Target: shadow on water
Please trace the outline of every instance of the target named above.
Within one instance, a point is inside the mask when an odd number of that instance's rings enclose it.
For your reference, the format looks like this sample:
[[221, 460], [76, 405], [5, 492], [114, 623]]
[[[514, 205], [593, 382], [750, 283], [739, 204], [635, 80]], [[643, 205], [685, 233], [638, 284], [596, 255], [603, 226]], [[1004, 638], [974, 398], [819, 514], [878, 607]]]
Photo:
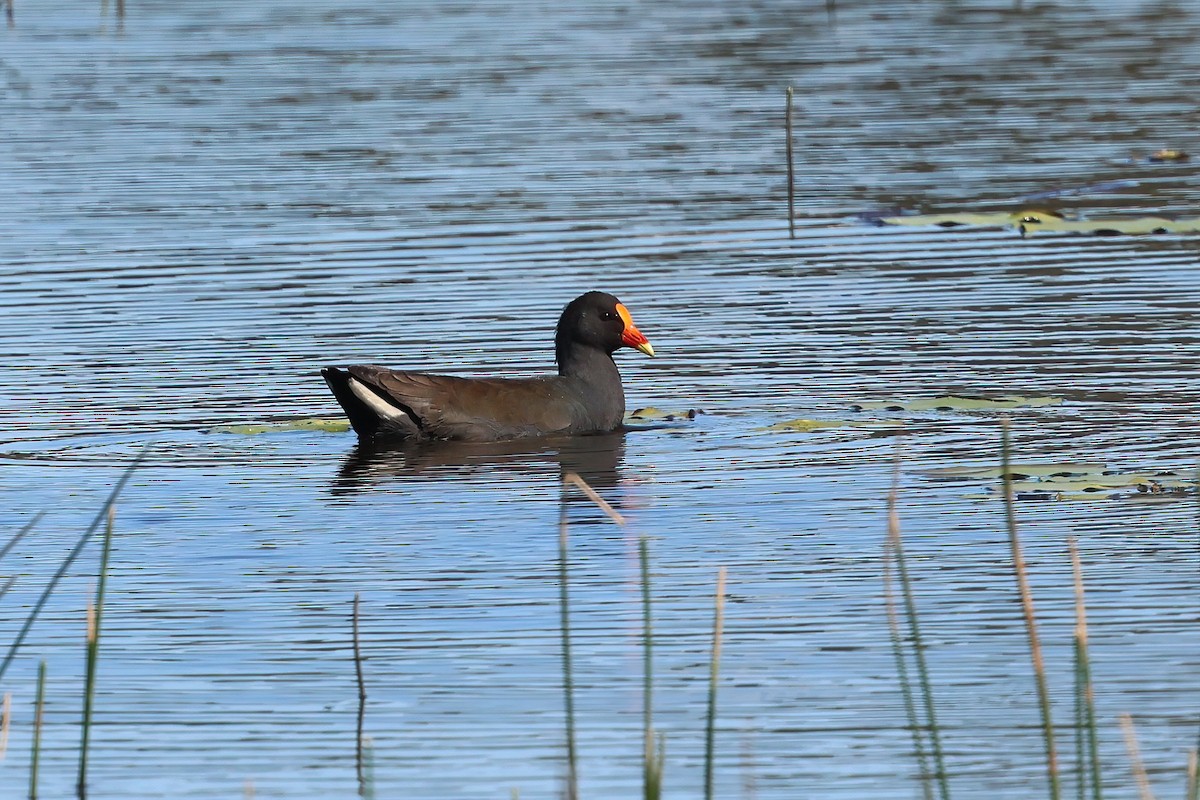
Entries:
[[545, 438], [487, 443], [450, 442], [446, 441], [430, 442], [357, 443], [330, 484], [333, 495], [353, 494], [396, 481], [441, 479], [475, 474], [487, 470], [504, 470], [536, 475], [547, 473], [547, 467], [557, 467], [560, 479], [568, 473], [576, 473], [594, 487], [615, 487], [620, 481], [620, 470], [625, 454], [625, 431], [587, 436]]

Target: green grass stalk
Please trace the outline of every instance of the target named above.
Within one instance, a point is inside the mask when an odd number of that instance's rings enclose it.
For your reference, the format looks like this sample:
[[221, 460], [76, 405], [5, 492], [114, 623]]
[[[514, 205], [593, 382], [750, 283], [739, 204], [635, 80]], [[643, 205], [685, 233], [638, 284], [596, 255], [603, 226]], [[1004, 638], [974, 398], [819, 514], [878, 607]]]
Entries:
[[1131, 769], [1137, 783], [1141, 800], [1154, 800], [1154, 795], [1151, 788], [1145, 766], [1141, 756], [1134, 723], [1130, 714], [1122, 713], [1119, 718], [1123, 733], [1126, 746], [1131, 762]]
[[2, 599], [16, 582], [17, 576], [10, 576], [0, 587], [0, 599]]
[[[665, 745], [661, 737], [656, 748], [653, 726], [653, 706], [652, 697], [653, 675], [653, 639], [648, 547], [648, 538], [642, 535], [639, 540], [639, 557], [640, 561], [644, 628], [643, 632], [644, 664], [643, 743], [644, 747], [643, 792], [644, 800], [656, 800], [660, 798]], [[563, 476], [564, 486], [575, 486], [594, 502], [611, 520], [623, 528], [626, 524], [626, 519], [589, 486], [580, 476], [574, 473], [568, 473]], [[563, 572], [559, 584], [566, 587], [565, 574], [565, 555], [561, 560]], [[566, 509], [564, 496], [560, 519], [565, 520]], [[565, 643], [568, 629], [563, 625]], [[563, 608], [567, 607], [564, 593]], [[559, 524], [565, 526], [565, 521]], [[570, 652], [565, 648], [564, 653]]]
[[365, 685], [363, 663], [360, 640], [360, 594], [356, 592], [352, 607], [352, 643], [358, 698], [356, 725], [356, 774], [359, 796], [367, 797], [367, 789], [364, 762], [364, 730], [367, 695]]
[[1006, 418], [1001, 420], [1002, 439], [1001, 446], [1001, 456], [1006, 524], [1017, 585], [1026, 625], [1040, 711], [1041, 715], [1047, 774], [1051, 800], [1060, 800], [1060, 780], [1049, 693], [1036, 621], [1035, 611], [1019, 537], [1016, 518], [1012, 471], [1010, 465], [1010, 421]]
[[1075, 600], [1076, 623], [1074, 647], [1076, 686], [1076, 740], [1080, 798], [1086, 797], [1086, 786], [1090, 784], [1092, 800], [1103, 800], [1095, 708], [1094, 686], [1092, 681], [1088, 643], [1088, 629], [1082, 568], [1075, 537], [1071, 535], [1068, 539], [1068, 550], [1072, 566]]
[[[892, 490], [888, 498], [888, 539], [896, 565], [904, 601], [905, 614], [908, 621], [913, 654], [927, 722], [935, 769], [935, 774], [941, 800], [949, 800], [949, 790], [939, 726], [924, 650], [915, 598], [905, 559], [900, 530], [897, 506], [899, 478], [900, 452], [897, 448]], [[915, 711], [912, 720], [916, 722]], [[920, 726], [914, 725], [914, 731]]]
[[912, 681], [909, 675], [902, 640], [892, 581], [892, 547], [890, 538], [885, 544], [883, 567], [884, 595], [892, 648], [896, 664], [906, 716], [913, 739], [914, 752], [917, 758], [921, 787], [924, 800], [932, 800], [933, 796], [931, 779], [932, 777], [924, 744], [923, 727], [918, 718], [913, 693]]
[[725, 591], [727, 572], [725, 567], [721, 567], [718, 574], [714, 605], [713, 641], [711, 654], [706, 726], [704, 783], [706, 800], [713, 800], [714, 752], [716, 708], [720, 660], [723, 635]]
[[644, 535], [639, 538], [639, 557], [641, 572], [643, 611], [643, 648], [644, 654], [643, 685], [644, 781], [643, 800], [658, 800], [661, 796], [663, 757], [664, 744], [660, 738], [656, 751], [653, 723], [653, 639], [651, 593], [648, 547], [648, 539]]
[[101, 630], [105, 593], [113, 535], [115, 512], [114, 507], [109, 505], [95, 598], [88, 608], [88, 616], [84, 700], [81, 727], [80, 757], [78, 769], [76, 790], [79, 800], [85, 800], [86, 794], [88, 759]]
[[578, 783], [574, 701], [574, 688], [571, 647], [569, 603], [568, 520], [565, 491], [568, 483], [565, 479], [560, 502], [559, 545], [560, 622], [565, 713], [567, 769], [565, 795], [566, 800], [578, 800]]
[[793, 87], [789, 86], [786, 90], [785, 133], [786, 140], [785, 144], [787, 175], [787, 200], [789, 239], [795, 239], [794, 180], [793, 125]]
[[44, 701], [44, 694], [46, 675], [46, 663], [43, 659], [39, 665], [35, 699], [35, 708], [29, 777], [29, 800], [37, 800], [38, 794], [38, 775], [40, 759], [41, 737], [43, 723]]
[[1200, 762], [1200, 751], [1196, 748], [1190, 748], [1188, 752], [1187, 767], [1187, 787], [1186, 796], [1187, 800], [1197, 800], [1200, 796], [1200, 780], [1198, 780], [1198, 762]]
[[366, 800], [375, 800], [376, 794], [375, 790], [374, 769], [375, 762], [373, 740], [371, 736], [363, 736], [363, 772], [362, 797]]
[[51, 594], [100, 525], [135, 471], [150, 451], [150, 446], [146, 444], [128, 467], [114, 486], [101, 509], [66, 557], [50, 580], [8, 649], [4, 658], [0, 663], [0, 679], [4, 675], [23, 643], [25, 639]]

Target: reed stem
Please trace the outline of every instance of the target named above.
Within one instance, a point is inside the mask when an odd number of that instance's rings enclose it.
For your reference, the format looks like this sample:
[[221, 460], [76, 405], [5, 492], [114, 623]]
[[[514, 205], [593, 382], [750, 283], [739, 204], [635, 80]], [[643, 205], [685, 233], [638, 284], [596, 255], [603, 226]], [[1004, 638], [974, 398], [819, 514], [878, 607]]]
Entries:
[[35, 709], [29, 778], [29, 800], [37, 800], [38, 794], [38, 775], [40, 759], [41, 736], [43, 724], [44, 704], [44, 694], [46, 675], [46, 663], [43, 659], [39, 664], [35, 700]]
[[786, 90], [785, 133], [786, 141], [785, 145], [787, 173], [787, 200], [789, 239], [795, 239], [794, 179], [793, 124], [793, 87], [789, 86]]
[[1187, 787], [1186, 796], [1187, 800], [1196, 800], [1200, 795], [1200, 776], [1198, 776], [1198, 762], [1200, 762], [1200, 751], [1196, 748], [1189, 748], [1187, 762]]
[[102, 522], [135, 471], [150, 451], [150, 445], [145, 445], [128, 467], [114, 486], [103, 506], [87, 529], [74, 546], [50, 580], [8, 649], [4, 658], [0, 663], [0, 678], [2, 678], [59, 581], [61, 580]]
[[585, 480], [575, 473], [567, 473], [564, 477], [564, 483], [576, 486], [604, 512], [611, 520], [623, 528], [627, 524], [624, 516], [619, 513], [592, 488]]
[[1072, 566], [1075, 600], [1076, 623], [1075, 636], [1077, 727], [1077, 757], [1079, 765], [1079, 796], [1084, 797], [1086, 784], [1090, 783], [1092, 800], [1102, 800], [1102, 788], [1095, 708], [1094, 687], [1091, 674], [1088, 641], [1088, 628], [1082, 568], [1075, 536], [1068, 536], [1068, 551]]
[[9, 577], [0, 587], [0, 599], [2, 599], [16, 582], [17, 576], [14, 575]]
[[[560, 500], [559, 543], [560, 616], [561, 645], [562, 649], [567, 759], [566, 800], [578, 800], [578, 781], [575, 731], [574, 692], [571, 651], [569, 600], [568, 523], [565, 491], [570, 478], [579, 476], [567, 475]], [[582, 479], [578, 479], [579, 483], [586, 486]]]
[[706, 729], [704, 783], [706, 800], [713, 800], [714, 753], [716, 706], [718, 687], [719, 669], [723, 636], [725, 591], [727, 571], [725, 567], [720, 567], [718, 574], [714, 606], [713, 640], [710, 667]]
[[889, 536], [885, 543], [883, 566], [883, 575], [885, 604], [893, 653], [896, 661], [903, 702], [917, 760], [921, 786], [924, 800], [933, 800], [931, 774], [925, 750], [921, 724], [918, 718], [905, 656], [892, 583], [892, 561], [893, 557], [892, 536], [893, 529], [898, 536], [898, 528], [894, 528], [893, 516], [889, 513]]
[[0, 764], [4, 761], [7, 749], [11, 720], [12, 692], [6, 692], [3, 696], [2, 706], [0, 704]]
[[652, 697], [653, 677], [653, 641], [651, 595], [648, 548], [648, 539], [644, 535], [639, 538], [639, 557], [641, 572], [643, 611], [643, 649], [644, 655], [643, 684], [644, 778], [644, 800], [658, 800], [661, 795], [662, 761], [663, 744], [660, 739], [657, 754], [655, 748], [655, 735], [653, 725], [653, 701]]
[[949, 788], [934, 701], [919, 623], [919, 619], [911, 579], [908, 572], [900, 531], [897, 505], [899, 481], [900, 449], [897, 447], [892, 490], [889, 494], [888, 509], [889, 540], [896, 565], [905, 605], [905, 613], [908, 620], [913, 653], [927, 721], [939, 795], [944, 800], [949, 800]]
[[1141, 756], [1134, 723], [1130, 714], [1122, 713], [1119, 718], [1123, 733], [1126, 746], [1131, 762], [1131, 768], [1137, 783], [1141, 800], [1154, 800], [1154, 795], [1151, 788], [1145, 766]]
[[359, 796], [364, 798], [368, 795], [364, 763], [364, 730], [367, 695], [365, 685], [363, 663], [360, 640], [360, 594], [356, 592], [352, 607], [352, 644], [358, 694], [358, 701], [356, 725], [356, 774]]
[[374, 766], [374, 747], [372, 737], [364, 735], [363, 740], [363, 778], [362, 797], [366, 800], [375, 800], [376, 794], [374, 777], [375, 773]]
[[1042, 722], [1047, 774], [1051, 800], [1060, 800], [1060, 784], [1057, 751], [1055, 742], [1050, 699], [1031, 592], [1017, 527], [1012, 473], [1010, 463], [1010, 421], [1005, 417], [1001, 422], [1002, 435], [1001, 454], [1006, 522], [1014, 569], [1028, 637]]
[[81, 726], [80, 756], [76, 788], [77, 797], [81, 800], [86, 800], [88, 759], [101, 629], [106, 586], [114, 527], [115, 509], [109, 505], [95, 599], [88, 607], [88, 624], [86, 657], [84, 703]]
[[29, 533], [43, 517], [45, 513], [44, 511], [39, 511], [15, 534], [9, 540], [0, 550], [0, 559], [7, 555], [25, 535]]

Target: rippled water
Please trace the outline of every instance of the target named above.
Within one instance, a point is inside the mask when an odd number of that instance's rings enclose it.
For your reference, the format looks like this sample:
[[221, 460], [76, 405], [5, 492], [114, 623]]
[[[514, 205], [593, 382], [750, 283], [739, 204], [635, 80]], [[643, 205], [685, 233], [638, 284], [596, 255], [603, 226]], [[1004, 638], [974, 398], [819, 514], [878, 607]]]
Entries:
[[[374, 777], [381, 797], [551, 796], [563, 776], [557, 554], [560, 473], [579, 469], [631, 520], [622, 532], [585, 502], [569, 501], [580, 768], [585, 797], [629, 797], [640, 787], [640, 615], [635, 536], [651, 536], [657, 640], [656, 724], [666, 737], [668, 797], [699, 795], [712, 588], [720, 565], [730, 574], [716, 773], [720, 797], [915, 797], [920, 791], [887, 634], [880, 557], [895, 430], [844, 425], [805, 434], [769, 430], [784, 420], [906, 420], [901, 507], [956, 797], [1044, 796], [1036, 709], [999, 506], [976, 486], [930, 482], [926, 469], [996, 460], [999, 412], [852, 412], [852, 404], [959, 392], [1061, 396], [1063, 405], [1012, 411], [1018, 461], [1102, 462], [1117, 470], [1193, 469], [1200, 293], [1194, 237], [1019, 236], [1010, 230], [874, 227], [860, 213], [1048, 208], [1097, 216], [1196, 213], [1200, 200], [1193, 162], [1152, 165], [1145, 156], [1162, 146], [1197, 151], [1200, 13], [1183, 3], [944, 2], [823, 4], [631, 3], [137, 3], [118, 21], [110, 6], [20, 1], [0, 48], [0, 481], [11, 531], [44, 509], [50, 513], [0, 570], [19, 579], [0, 607], [0, 642], [6, 643], [123, 468], [149, 442], [153, 449], [120, 502], [93, 739], [92, 797], [236, 796], [249, 781], [259, 797], [353, 797], [356, 691], [349, 647], [349, 602], [361, 592]], [[1087, 574], [1104, 763], [1112, 797], [1134, 796], [1115, 715], [1133, 711], [1152, 778], [1163, 791], [1182, 791], [1185, 748], [1195, 745], [1199, 658], [1195, 503], [1024, 502], [1020, 513], [1064, 741], [1069, 741], [1071, 603], [1065, 537], [1078, 536]], [[316, 371], [328, 363], [375, 362], [469, 374], [521, 374], [550, 368], [552, 327], [564, 302], [591, 287], [618, 293], [660, 356], [619, 355], [630, 406], [705, 410], [696, 420], [580, 442], [370, 458], [355, 451], [353, 434], [290, 430], [254, 435], [221, 432], [224, 426], [338, 415]], [[74, 785], [85, 598], [95, 582], [92, 551], [65, 580], [0, 688], [14, 694], [14, 725], [0, 783], [24, 784], [37, 660], [49, 663], [44, 790], [65, 797]], [[782, 121], [784, 86], [796, 86], [797, 237], [787, 238]]]

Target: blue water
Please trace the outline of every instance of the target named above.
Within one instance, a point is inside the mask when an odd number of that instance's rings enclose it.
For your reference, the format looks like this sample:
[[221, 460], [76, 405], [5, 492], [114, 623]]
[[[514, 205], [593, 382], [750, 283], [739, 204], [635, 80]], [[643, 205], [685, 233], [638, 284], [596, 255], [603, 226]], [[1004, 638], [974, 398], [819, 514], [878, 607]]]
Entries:
[[[89, 797], [354, 797], [356, 696], [349, 613], [360, 594], [374, 785], [379, 797], [555, 796], [565, 773], [557, 561], [562, 472], [579, 469], [630, 521], [623, 531], [582, 498], [569, 497], [572, 617], [582, 796], [624, 799], [640, 791], [642, 649], [636, 537], [650, 536], [656, 640], [655, 726], [666, 738], [666, 797], [700, 796], [713, 586], [720, 566], [730, 572], [714, 773], [719, 797], [918, 797], [921, 791], [888, 636], [880, 559], [897, 441], [903, 442], [900, 508], [955, 797], [1045, 796], [1034, 689], [1000, 507], [986, 485], [932, 482], [927, 469], [996, 462], [1000, 412], [853, 412], [853, 404], [960, 392], [1056, 396], [1062, 404], [1012, 410], [1016, 461], [1102, 464], [1121, 471], [1193, 470], [1200, 292], [1192, 237], [1018, 236], [1014, 231], [872, 227], [860, 213], [1023, 208], [1023, 199], [1091, 216], [1194, 213], [1200, 202], [1193, 163], [1149, 164], [1145, 155], [1163, 146], [1196, 152], [1199, 13], [1184, 5], [984, 2], [783, 6], [721, 3], [175, 4], [56, 4], [21, 1], [0, 37], [0, 486], [10, 532], [44, 509], [48, 515], [0, 567], [18, 581], [0, 603], [0, 646], [7, 646], [47, 581], [134, 455], [151, 450], [118, 504], [93, 735]], [[1068, 769], [1073, 605], [1065, 538], [1078, 536], [1086, 576], [1106, 789], [1112, 798], [1136, 795], [1116, 716], [1134, 713], [1143, 755], [1159, 793], [1181, 792], [1200, 685], [1195, 500], [1146, 503], [1128, 499], [1021, 503], [1019, 511]], [[620, 295], [660, 355], [619, 354], [630, 406], [707, 413], [589, 443], [362, 459], [350, 433], [288, 430], [289, 422], [339, 415], [317, 372], [326, 363], [370, 362], [464, 374], [527, 374], [550, 369], [552, 326], [566, 301], [592, 287]], [[43, 796], [74, 791], [86, 602], [95, 584], [98, 547], [74, 564], [0, 685], [14, 700], [1, 786], [25, 786], [37, 662], [48, 662]], [[796, 86], [797, 237], [787, 238], [782, 118], [784, 86]], [[797, 417], [839, 423], [807, 434], [770, 429]], [[259, 434], [228, 432], [243, 424], [281, 426]]]

